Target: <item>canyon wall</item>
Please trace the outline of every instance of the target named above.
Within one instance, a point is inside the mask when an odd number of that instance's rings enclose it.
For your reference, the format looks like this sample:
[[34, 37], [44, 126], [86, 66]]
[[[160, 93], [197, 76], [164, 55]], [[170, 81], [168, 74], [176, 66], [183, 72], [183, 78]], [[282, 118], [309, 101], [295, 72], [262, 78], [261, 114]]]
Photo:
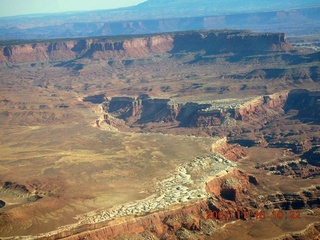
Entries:
[[211, 107], [198, 111], [190, 125], [198, 127], [218, 126], [225, 123], [229, 120], [233, 121], [235, 120], [239, 120], [247, 122], [254, 117], [260, 116], [264, 116], [265, 122], [270, 117], [268, 113], [268, 109], [281, 109], [286, 101], [288, 92], [286, 91], [274, 94], [256, 97], [256, 98], [235, 104], [228, 104], [228, 102], [219, 105], [215, 104]]
[[179, 126], [184, 127], [195, 127], [204, 128], [212, 126], [219, 126], [222, 124], [236, 124], [236, 121], [248, 122], [253, 119], [258, 119], [260, 123], [265, 123], [273, 119], [275, 115], [283, 114], [287, 111], [292, 110], [298, 110], [298, 118], [304, 120], [320, 121], [320, 95], [318, 91], [300, 90], [293, 90], [280, 92], [274, 94], [261, 96], [251, 99], [244, 100], [220, 101], [187, 102], [185, 103], [174, 103], [167, 99], [153, 99], [147, 95], [143, 95], [136, 97], [114, 97], [103, 103], [103, 109], [114, 117], [124, 120], [130, 123], [136, 123], [141, 124], [153, 122], [178, 122]]
[[235, 112], [235, 119], [245, 121], [249, 121], [251, 116], [254, 115], [264, 115], [268, 116], [267, 112], [267, 108], [268, 109], [282, 108], [286, 102], [287, 100], [288, 95], [288, 91], [283, 91], [285, 92], [274, 93], [276, 94], [262, 96], [255, 98], [255, 99], [244, 104]]
[[39, 41], [31, 43], [15, 44], [9, 44], [4, 46], [0, 46], [0, 63], [28, 63], [52, 61], [66, 61], [78, 58], [88, 58], [110, 60], [108, 59], [116, 60], [138, 58], [167, 53], [177, 53], [183, 51], [205, 51], [209, 54], [217, 53], [244, 52], [286, 51], [292, 49], [292, 46], [287, 43], [285, 35], [280, 33], [254, 33], [250, 31], [233, 31], [196, 31], [136, 36], [132, 36], [128, 38], [120, 37], [107, 37], [68, 40], [50, 40], [42, 42]]
[[147, 96], [141, 97], [114, 97], [104, 103], [104, 110], [116, 117], [131, 122], [143, 123], [154, 122], [171, 122], [178, 121], [180, 126], [187, 127], [201, 127], [218, 126], [222, 124], [227, 118], [230, 119], [245, 121], [249, 121], [252, 116], [257, 115], [267, 115], [266, 112], [270, 109], [282, 108], [286, 101], [288, 92], [286, 91], [275, 94], [257, 97], [242, 104], [240, 103], [233, 106], [226, 102], [214, 103], [209, 101], [199, 103], [195, 102], [179, 103], [172, 103], [167, 99], [153, 99]]
[[[231, 77], [240, 81], [247, 79], [266, 79], [264, 80], [279, 79], [290, 80], [295, 83], [319, 82], [320, 76], [320, 66], [299, 66], [297, 67], [287, 67], [283, 68], [275, 67], [277, 68], [260, 69], [256, 69], [244, 75], [231, 75]], [[310, 62], [314, 61], [318, 61], [320, 56], [319, 52], [314, 54], [309, 54], [308, 57]], [[302, 56], [292, 56], [289, 61], [294, 61], [297, 63], [302, 63], [305, 61]]]
[[179, 33], [175, 35], [174, 42], [174, 47], [173, 52], [190, 51], [198, 51], [205, 50], [207, 54], [212, 54], [224, 52], [226, 53], [231, 52], [243, 52], [249, 54], [253, 52], [278, 51], [284, 51], [292, 49], [291, 45], [287, 43], [285, 34], [281, 33], [255, 33], [247, 31], [236, 31], [222, 32], [217, 31], [215, 32], [198, 32], [188, 36], [188, 38], [185, 38], [185, 35]]
[[[243, 212], [253, 211], [264, 209], [282, 208], [286, 210], [293, 209], [302, 209], [305, 207], [315, 208], [319, 207], [319, 192], [318, 188], [314, 187], [302, 191], [283, 194], [272, 194], [257, 198], [252, 198], [252, 194], [256, 192], [260, 182], [256, 177], [238, 170], [234, 170], [223, 176], [208, 180], [205, 184], [206, 191], [212, 196], [208, 198], [183, 204], [177, 204], [165, 209], [143, 215], [130, 216], [109, 221], [93, 224], [79, 225], [76, 227], [70, 227], [66, 226], [56, 231], [38, 236], [36, 239], [54, 239], [61, 238], [73, 240], [86, 239], [111, 239], [122, 236], [127, 236], [127, 239], [131, 239], [130, 234], [142, 233], [150, 235], [154, 239], [185, 239], [179, 237], [182, 230], [188, 237], [187, 239], [202, 239], [203, 235], [212, 236], [215, 230], [225, 223], [226, 217], [233, 219], [246, 219], [250, 216], [245, 216]], [[221, 214], [219, 217], [214, 218], [222, 221], [210, 221], [215, 216], [209, 214], [215, 211], [219, 212], [228, 210], [229, 216]]]
[[[82, 239], [86, 238], [91, 239], [109, 239], [126, 234], [148, 232], [154, 236], [163, 239], [167, 239], [179, 235], [179, 231], [185, 229], [192, 237], [188, 239], [199, 239], [193, 238], [206, 231], [208, 223], [212, 232], [216, 226], [212, 224], [210, 219], [207, 223], [209, 211], [221, 211], [227, 209], [230, 211], [243, 211], [247, 209], [243, 206], [249, 199], [247, 191], [254, 190], [258, 183], [255, 177], [239, 171], [235, 170], [223, 176], [213, 180], [206, 181], [206, 190], [220, 201], [205, 198], [200, 200], [182, 204], [175, 204], [165, 209], [143, 215], [130, 216], [116, 219], [106, 222], [91, 224], [79, 225], [75, 227], [70, 227], [66, 226], [58, 230], [42, 235], [38, 239], [51, 239], [64, 238], [72, 240]], [[230, 189], [235, 190], [231, 197], [226, 193]]]
[[319, 122], [320, 122], [320, 91], [315, 91], [311, 92], [307, 90], [303, 89], [296, 89], [298, 90], [293, 90], [289, 93], [288, 98], [284, 107], [285, 110], [288, 111], [294, 109], [299, 111], [298, 113], [298, 117], [299, 117], [306, 120], [313, 120]]
[[26, 63], [52, 61], [66, 61], [77, 58], [93, 58], [106, 59], [133, 58], [138, 58], [148, 56], [155, 54], [162, 54], [172, 49], [172, 44], [173, 40], [171, 36], [155, 35], [157, 36], [141, 37], [137, 37], [130, 40], [122, 40], [98, 39], [65, 40], [59, 40], [44, 42], [39, 42], [31, 44], [12, 45], [0, 47], [0, 60], [3, 64], [5, 62], [16, 63]]

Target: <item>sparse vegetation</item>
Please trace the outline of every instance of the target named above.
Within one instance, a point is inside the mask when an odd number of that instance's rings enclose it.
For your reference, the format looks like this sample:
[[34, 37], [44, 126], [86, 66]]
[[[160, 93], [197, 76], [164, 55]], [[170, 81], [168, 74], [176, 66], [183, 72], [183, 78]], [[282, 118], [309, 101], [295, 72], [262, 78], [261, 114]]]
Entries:
[[[11, 237], [17, 235], [34, 235], [56, 229], [85, 219], [103, 224], [98, 218], [101, 213], [133, 219], [137, 217], [147, 217], [162, 206], [177, 209], [183, 204], [189, 206], [204, 197], [206, 184], [215, 181], [226, 188], [215, 192], [216, 186], [207, 196], [219, 207], [256, 207], [275, 192], [294, 193], [318, 183], [317, 168], [298, 168], [310, 163], [298, 161], [294, 165], [292, 160], [300, 157], [298, 151], [309, 151], [309, 147], [319, 144], [319, 126], [313, 122], [304, 123], [299, 117], [299, 110], [291, 110], [287, 113], [273, 101], [271, 94], [296, 88], [319, 89], [317, 52], [302, 49], [294, 52], [268, 52], [250, 55], [227, 51], [221, 54], [217, 53], [208, 58], [205, 51], [190, 51], [186, 48], [176, 52], [165, 51], [154, 59], [151, 51], [147, 57], [141, 51], [134, 58], [126, 53], [114, 51], [112, 56], [93, 54], [89, 57], [75, 58], [71, 60], [28, 64], [8, 62], [1, 66], [0, 77], [1, 96], [0, 101], [1, 147], [0, 182], [16, 182], [27, 189], [26, 196], [16, 197], [15, 193], [0, 191], [0, 201], [16, 204], [2, 206], [0, 212], [0, 237]], [[243, 229], [243, 222], [254, 229], [260, 223], [243, 221], [229, 227], [229, 232], [214, 232], [217, 222], [205, 222], [194, 217], [204, 228], [192, 227], [196, 237], [199, 230], [207, 234], [239, 234], [239, 228]], [[238, 157], [236, 165], [223, 158], [214, 159], [212, 143], [217, 140], [211, 136], [228, 136], [228, 141], [249, 147], [228, 148], [228, 143], [220, 144], [227, 154]], [[117, 112], [108, 114], [106, 102], [117, 96], [123, 96], [133, 100], [123, 107], [119, 101], [117, 109], [126, 117], [117, 119]], [[255, 176], [247, 179], [252, 188], [237, 189], [237, 177], [229, 178], [234, 167]], [[297, 229], [286, 222], [274, 224], [270, 220], [265, 222], [270, 231], [280, 235], [289, 229]], [[152, 99], [162, 100], [154, 103], [169, 108], [154, 109], [144, 112], [138, 107], [145, 107], [139, 99], [147, 99], [149, 94]], [[320, 216], [316, 209], [314, 214], [299, 222], [301, 230]], [[306, 173], [308, 169], [314, 170], [312, 178], [302, 180], [299, 176]], [[111, 214], [109, 210], [120, 206], [128, 206], [121, 210], [121, 215]], [[179, 228], [175, 232], [177, 236], [189, 236], [190, 231]], [[281, 168], [271, 165], [270, 169], [279, 171], [280, 175], [275, 175], [266, 168], [271, 164], [283, 164]], [[109, 41], [126, 38], [122, 36], [113, 38], [95, 38], [95, 41]], [[194, 125], [178, 125], [183, 116]], [[245, 193], [251, 200], [237, 198], [240, 192]], [[237, 148], [247, 152], [247, 156], [238, 155]], [[156, 118], [162, 114], [169, 114], [171, 119]], [[192, 117], [199, 112], [199, 122], [194, 122]], [[246, 234], [261, 237], [256, 230]], [[290, 174], [296, 178], [282, 176], [281, 171]], [[139, 204], [149, 197], [148, 205]], [[244, 105], [248, 106], [241, 113], [237, 112]], [[284, 157], [283, 147], [290, 148]], [[220, 180], [225, 173], [229, 181]], [[310, 194], [304, 197], [313, 198], [313, 189]], [[183, 108], [184, 104], [189, 104], [190, 108]], [[138, 121], [141, 116], [145, 117], [144, 121]], [[191, 61], [200, 57], [202, 61]], [[174, 119], [181, 113], [181, 119]], [[17, 41], [9, 44], [22, 44]], [[154, 118], [158, 121], [146, 121]], [[184, 228], [190, 223], [186, 221]]]

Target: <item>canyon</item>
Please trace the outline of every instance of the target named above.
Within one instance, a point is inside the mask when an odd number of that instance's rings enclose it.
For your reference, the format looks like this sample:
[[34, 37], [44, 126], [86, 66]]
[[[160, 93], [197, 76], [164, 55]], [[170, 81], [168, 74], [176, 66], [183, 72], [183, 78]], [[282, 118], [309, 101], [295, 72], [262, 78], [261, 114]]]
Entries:
[[[291, 239], [297, 237], [315, 239], [319, 237], [320, 210], [319, 161], [320, 128], [319, 53], [315, 48], [295, 47], [288, 42], [285, 33], [257, 33], [245, 30], [210, 30], [127, 36], [32, 41], [4, 44], [0, 47], [0, 122], [1, 126], [0, 205], [0, 237], [4, 239], [185, 239], [264, 239], [268, 238]], [[224, 215], [213, 219], [213, 212], [231, 212], [235, 218], [229, 219]], [[278, 219], [280, 210], [285, 218]]]

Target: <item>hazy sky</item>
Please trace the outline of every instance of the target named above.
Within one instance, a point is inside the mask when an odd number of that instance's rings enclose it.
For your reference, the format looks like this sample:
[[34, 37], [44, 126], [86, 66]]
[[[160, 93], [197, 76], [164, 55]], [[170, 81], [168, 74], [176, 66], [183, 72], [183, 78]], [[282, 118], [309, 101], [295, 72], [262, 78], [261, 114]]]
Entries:
[[43, 13], [53, 13], [58, 12], [91, 10], [116, 8], [130, 6], [138, 4], [147, 0], [0, 0], [0, 17], [22, 15], [26, 14]]

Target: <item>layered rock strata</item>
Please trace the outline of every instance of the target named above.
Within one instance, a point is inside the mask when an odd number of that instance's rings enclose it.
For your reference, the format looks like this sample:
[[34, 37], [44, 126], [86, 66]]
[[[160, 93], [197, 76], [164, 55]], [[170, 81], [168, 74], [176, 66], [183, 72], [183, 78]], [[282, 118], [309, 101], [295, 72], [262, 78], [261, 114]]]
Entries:
[[[232, 172], [236, 164], [225, 158], [221, 155], [214, 152], [211, 156], [195, 158], [190, 162], [180, 166], [176, 170], [170, 177], [160, 181], [155, 179], [155, 188], [154, 193], [147, 198], [121, 205], [115, 206], [109, 209], [91, 212], [77, 217], [78, 221], [76, 224], [65, 226], [60, 228], [56, 231], [41, 235], [38, 237], [49, 239], [53, 239], [59, 237], [65, 237], [69, 235], [73, 235], [80, 231], [81, 233], [85, 229], [96, 229], [102, 227], [108, 232], [107, 237], [113, 237], [122, 234], [131, 232], [129, 225], [137, 232], [144, 230], [150, 226], [149, 224], [143, 225], [141, 221], [145, 221], [143, 216], [148, 212], [148, 221], [163, 221], [164, 216], [169, 216], [174, 212], [183, 212], [187, 209], [197, 209], [197, 216], [203, 211], [208, 208], [206, 200], [210, 195], [207, 185], [213, 179], [222, 177]], [[126, 224], [128, 229], [123, 229]], [[134, 217], [136, 220], [129, 220]], [[181, 210], [182, 206], [184, 210]]]
[[286, 101], [288, 92], [282, 92], [277, 94], [261, 96], [256, 98], [250, 98], [242, 100], [233, 99], [229, 99], [213, 101], [187, 102], [177, 102], [167, 99], [154, 99], [144, 95], [136, 97], [114, 97], [104, 103], [103, 104], [103, 109], [108, 113], [120, 119], [130, 122], [142, 123], [155, 122], [171, 122], [178, 121], [180, 126], [193, 127], [204, 127], [215, 126], [232, 124], [234, 120], [249, 121], [253, 115], [266, 115], [268, 109], [282, 108]]
[[305, 120], [312, 120], [318, 122], [320, 122], [320, 91], [311, 91], [313, 92], [303, 89], [295, 89], [297, 90], [293, 90], [289, 93], [288, 98], [284, 107], [285, 110], [288, 111], [294, 109], [299, 111], [298, 116], [299, 117]]
[[[244, 173], [234, 169], [235, 164], [226, 159], [219, 154], [214, 154], [211, 156], [196, 158], [186, 164], [179, 166], [171, 177], [157, 182], [156, 192], [148, 198], [123, 205], [115, 206], [111, 209], [91, 212], [83, 215], [78, 216], [78, 223], [62, 227], [56, 231], [36, 236], [28, 236], [29, 239], [55, 239], [59, 238], [74, 239], [81, 239], [85, 238], [96, 239], [109, 239], [126, 234], [149, 232], [153, 236], [157, 238], [165, 238], [176, 235], [185, 230], [189, 234], [194, 234], [194, 237], [204, 233], [209, 235], [215, 228], [212, 221], [207, 222], [209, 211], [218, 211], [228, 209], [228, 211], [243, 211], [247, 208], [243, 205], [248, 203], [247, 191], [254, 188], [259, 184], [257, 179], [253, 176]], [[234, 199], [230, 198], [229, 191], [234, 191]]]
[[[255, 98], [239, 99], [210, 100], [204, 101], [184, 102], [180, 102], [168, 99], [158, 99], [152, 98], [144, 94], [137, 97], [113, 97], [105, 101], [102, 105], [104, 111], [114, 117], [125, 121], [130, 124], [135, 123], [140, 124], [154, 122], [154, 123], [165, 122], [178, 122], [181, 127], [197, 127], [204, 128], [214, 126], [225, 126], [236, 125], [236, 121], [248, 122], [253, 119], [257, 118], [261, 124], [266, 123], [279, 115], [291, 110], [298, 110], [298, 118], [307, 120], [320, 121], [319, 109], [320, 103], [320, 95], [317, 91], [299, 90], [292, 90], [290, 91], [285, 91], [269, 95], [260, 96]], [[282, 147], [292, 147], [288, 145]]]
[[27, 43], [15, 45], [0, 46], [0, 63], [28, 63], [54, 61], [68, 61], [74, 59], [85, 58], [111, 60], [119, 60], [139, 58], [160, 54], [171, 53], [178, 53], [186, 50], [191, 52], [204, 51], [208, 54], [220, 53], [239, 52], [253, 53], [271, 51], [287, 51], [293, 48], [287, 43], [285, 34], [279, 33], [255, 33], [248, 31], [224, 31], [210, 31], [184, 32], [138, 36], [133, 36], [129, 39], [125, 39], [120, 37], [79, 39], [75, 40], [52, 40], [45, 42]]

